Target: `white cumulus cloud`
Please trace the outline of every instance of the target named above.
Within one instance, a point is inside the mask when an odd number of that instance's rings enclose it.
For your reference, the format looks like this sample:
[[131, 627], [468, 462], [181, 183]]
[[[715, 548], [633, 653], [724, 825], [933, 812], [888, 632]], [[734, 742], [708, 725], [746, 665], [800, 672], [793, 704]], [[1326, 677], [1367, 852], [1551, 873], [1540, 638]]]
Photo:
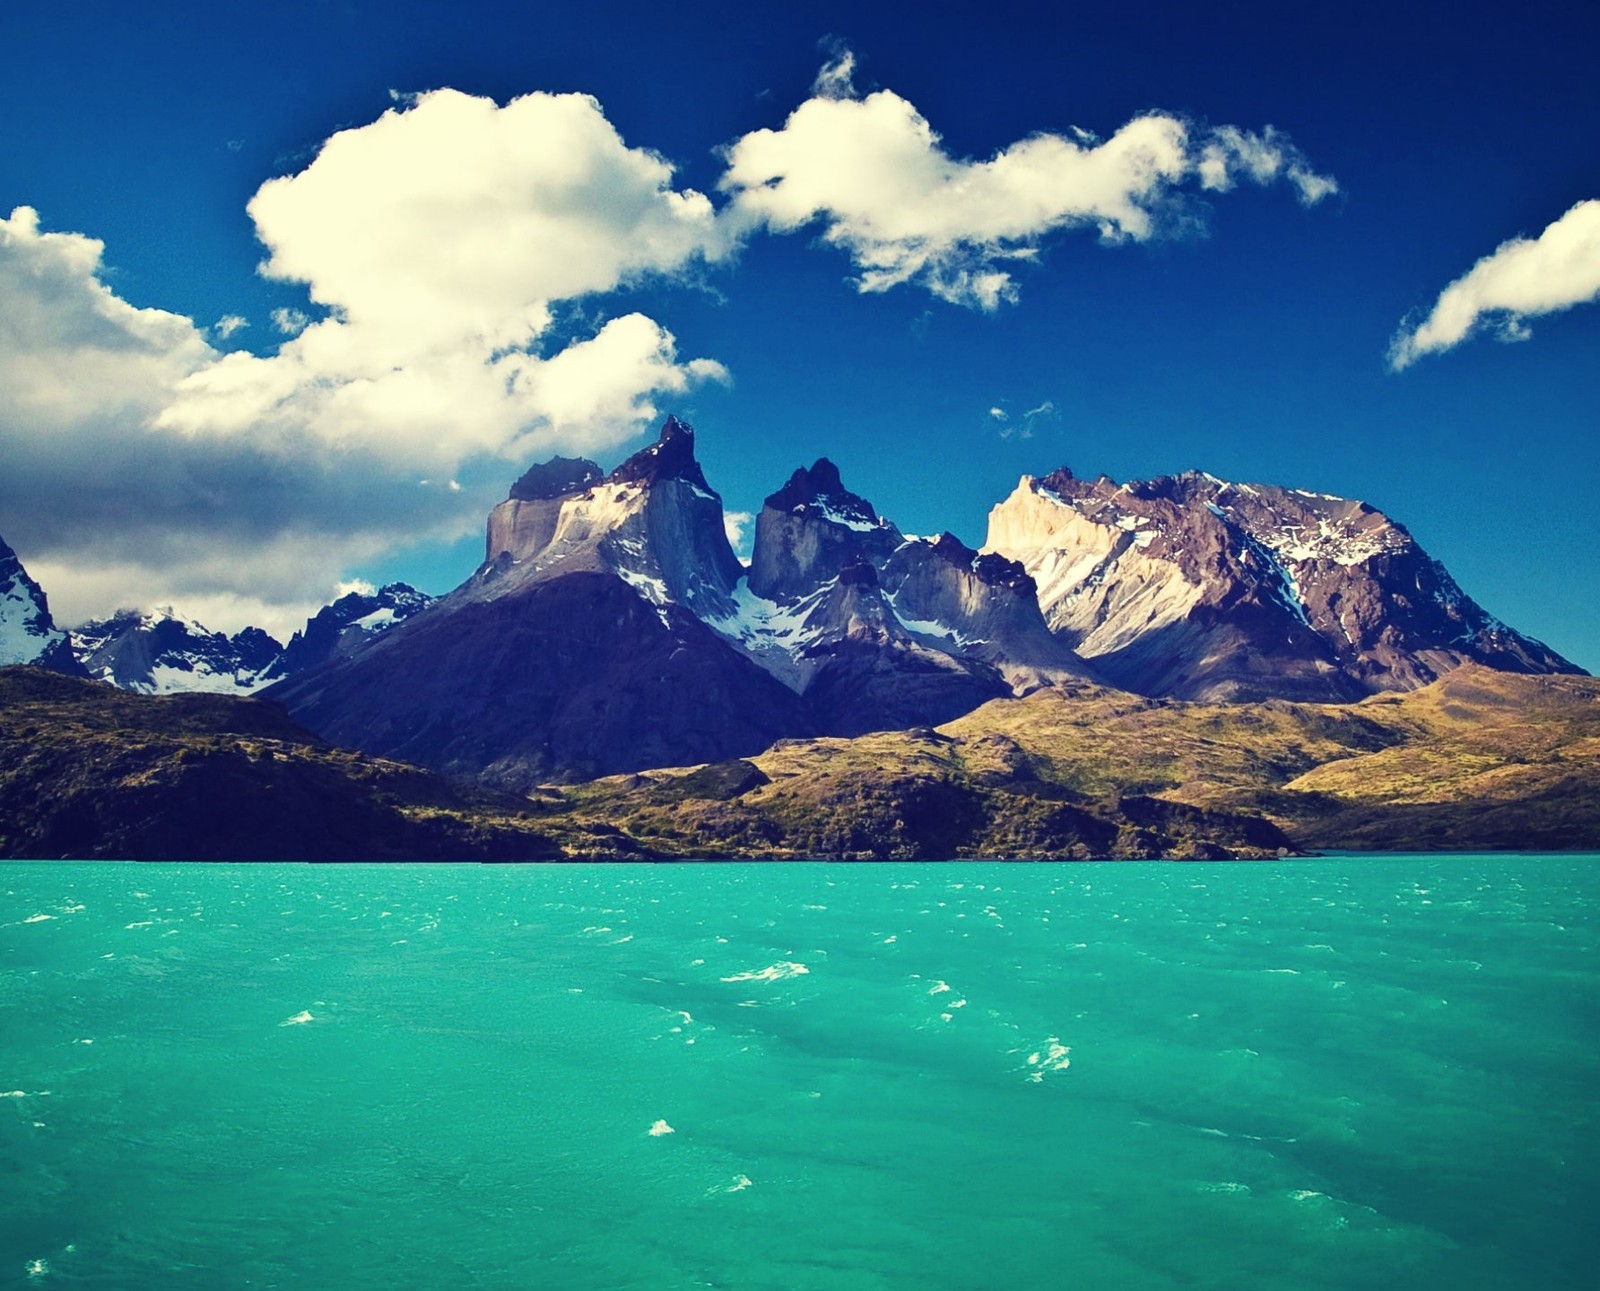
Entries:
[[751, 553], [749, 543], [753, 536], [749, 528], [754, 518], [753, 513], [741, 511], [724, 511], [724, 529], [730, 545], [742, 559], [748, 560]]
[[992, 310], [1018, 295], [1008, 264], [1036, 256], [1040, 239], [1057, 229], [1090, 228], [1106, 243], [1147, 240], [1163, 232], [1174, 189], [1195, 178], [1206, 191], [1225, 192], [1241, 179], [1264, 184], [1287, 178], [1308, 205], [1337, 190], [1334, 180], [1317, 174], [1284, 134], [1271, 128], [1256, 134], [1229, 127], [1200, 133], [1182, 118], [1155, 112], [1135, 118], [1103, 141], [1083, 131], [1035, 134], [979, 162], [952, 157], [927, 119], [909, 101], [886, 89], [857, 98], [851, 90], [852, 56], [845, 50], [819, 74], [814, 95], [792, 113], [781, 128], [753, 131], [728, 146], [721, 189], [730, 195], [732, 224], [790, 233], [820, 220], [823, 240], [846, 251], [857, 269], [857, 290], [876, 293], [912, 281], [950, 302]]
[[41, 439], [57, 439], [64, 452], [77, 428], [117, 421], [139, 422], [161, 409], [180, 380], [218, 358], [192, 320], [163, 310], [138, 308], [117, 297], [98, 277], [104, 248], [101, 241], [75, 233], [41, 232], [38, 212], [22, 205], [0, 222], [0, 390], [0, 426]]
[[534, 94], [506, 104], [445, 90], [410, 97], [369, 125], [337, 133], [300, 172], [265, 183], [248, 206], [268, 255], [262, 273], [304, 286], [321, 319], [285, 307], [272, 315], [284, 337], [272, 353], [218, 352], [189, 318], [124, 302], [103, 281], [102, 243], [78, 233], [43, 232], [29, 207], [0, 222], [0, 530], [38, 570], [64, 623], [127, 604], [173, 603], [282, 623], [364, 561], [406, 545], [469, 533], [525, 460], [559, 450], [593, 453], [618, 446], [660, 415], [660, 400], [728, 376], [715, 360], [680, 358], [672, 333], [639, 312], [603, 320], [581, 335], [553, 327], [563, 305], [646, 279], [689, 276], [730, 249], [708, 198], [673, 186], [671, 165], [649, 150], [627, 146], [588, 96]]
[[1505, 242], [1442, 291], [1432, 308], [1420, 322], [1403, 324], [1391, 343], [1388, 357], [1391, 370], [1400, 371], [1425, 355], [1442, 352], [1487, 329], [1506, 341], [1526, 340], [1531, 334], [1526, 319], [1565, 310], [1600, 298], [1600, 200], [1584, 200], [1575, 205], [1534, 239], [1515, 238]]
[[269, 357], [237, 353], [187, 382], [161, 424], [190, 433], [259, 433], [268, 426], [296, 441], [346, 448], [354, 445], [439, 469], [472, 453], [516, 454], [539, 442], [592, 451], [613, 445], [657, 412], [653, 397], [725, 375], [715, 362], [679, 363], [671, 334], [640, 314], [610, 321], [594, 335], [547, 353], [542, 343], [559, 304], [721, 256], [730, 247], [706, 196], [671, 186], [672, 166], [651, 151], [626, 146], [592, 97], [536, 93], [504, 105], [449, 89], [403, 98], [374, 123], [334, 134], [304, 171], [263, 184], [248, 206], [268, 255], [262, 273], [302, 284], [329, 316], [309, 325], [300, 311], [277, 311], [274, 322], [292, 338]]

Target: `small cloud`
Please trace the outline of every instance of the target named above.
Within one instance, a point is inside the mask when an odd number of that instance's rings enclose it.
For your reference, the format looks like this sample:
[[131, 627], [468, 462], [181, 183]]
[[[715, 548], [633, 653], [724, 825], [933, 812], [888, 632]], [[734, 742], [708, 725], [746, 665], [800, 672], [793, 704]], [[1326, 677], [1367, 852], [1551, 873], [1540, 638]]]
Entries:
[[357, 578], [338, 582], [333, 599], [338, 599], [351, 593], [367, 596], [374, 595], [377, 589], [374, 584], [369, 581]]
[[226, 141], [226, 148], [231, 152], [238, 153], [244, 148], [244, 140], [240, 139], [230, 139]]
[[856, 92], [853, 82], [856, 61], [854, 53], [846, 47], [837, 45], [830, 60], [819, 72], [812, 85], [812, 93], [817, 98], [835, 100], [856, 98]]
[[222, 317], [212, 326], [211, 331], [220, 339], [227, 339], [239, 331], [249, 326], [248, 320], [241, 315], [230, 314]]
[[1023, 414], [1021, 428], [1019, 434], [1022, 439], [1029, 439], [1033, 437], [1037, 426], [1042, 423], [1060, 420], [1052, 400], [1046, 400], [1033, 408], [1029, 409]]
[[724, 513], [723, 521], [726, 535], [730, 544], [741, 559], [748, 559], [751, 553], [749, 544], [750, 534], [749, 527], [754, 517], [752, 513], [740, 511], [730, 511]]
[[995, 406], [989, 409], [989, 416], [998, 421], [1005, 422], [1009, 421], [1009, 416], [1001, 407]]
[[461, 491], [462, 487], [458, 480], [452, 478], [448, 483], [449, 491], [458, 493]]
[[1531, 335], [1526, 319], [1559, 312], [1600, 298], [1600, 200], [1585, 200], [1575, 205], [1534, 239], [1514, 238], [1504, 243], [1443, 290], [1428, 315], [1419, 322], [1405, 321], [1391, 342], [1387, 358], [1391, 371], [1399, 372], [1423, 356], [1448, 350], [1484, 330], [1504, 342], [1527, 341]]
[[308, 326], [311, 320], [304, 312], [294, 308], [280, 307], [271, 311], [271, 320], [279, 332], [287, 336], [296, 336]]

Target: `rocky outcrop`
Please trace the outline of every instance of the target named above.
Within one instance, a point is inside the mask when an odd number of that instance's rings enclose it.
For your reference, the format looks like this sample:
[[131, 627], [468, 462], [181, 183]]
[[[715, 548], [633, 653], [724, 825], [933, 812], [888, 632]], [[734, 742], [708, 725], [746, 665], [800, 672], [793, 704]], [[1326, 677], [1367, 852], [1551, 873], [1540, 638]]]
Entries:
[[1093, 673], [1079, 655], [1051, 633], [1039, 608], [1034, 581], [1020, 563], [992, 553], [980, 554], [947, 532], [936, 539], [912, 539], [901, 544], [884, 563], [880, 581], [901, 624], [925, 641], [967, 658], [981, 660], [996, 668], [1017, 694], [1039, 685], [1093, 679]]
[[1040, 479], [1025, 476], [1014, 493], [991, 512], [986, 550], [1019, 561], [1037, 582], [1040, 606], [1051, 631], [1115, 684], [1144, 693], [1212, 701], [1268, 698], [1340, 701], [1379, 691], [1413, 689], [1470, 660], [1520, 672], [1578, 671], [1548, 648], [1506, 627], [1473, 602], [1402, 526], [1362, 502], [1265, 485], [1233, 484], [1199, 472], [1121, 485], [1105, 477], [1083, 482], [1064, 469]]
[[669, 416], [656, 443], [631, 457], [602, 480], [593, 480], [592, 463], [580, 462], [537, 476], [539, 497], [513, 497], [495, 508], [489, 519], [485, 564], [457, 595], [493, 600], [521, 587], [578, 572], [604, 572], [620, 577], [654, 605], [677, 604], [702, 617], [727, 613], [732, 607], [731, 592], [744, 570], [730, 547], [723, 524], [721, 499], [709, 486], [694, 454], [694, 430]]
[[756, 519], [748, 588], [755, 596], [789, 604], [815, 591], [849, 565], [864, 562], [880, 568], [903, 539], [897, 527], [878, 515], [868, 500], [845, 489], [836, 465], [823, 457], [809, 469], [799, 468], [782, 488], [767, 498]]
[[14, 550], [0, 538], [0, 665], [30, 664], [73, 676], [86, 676], [73, 651], [69, 634], [57, 628], [50, 613], [46, 596], [39, 584], [30, 577]]

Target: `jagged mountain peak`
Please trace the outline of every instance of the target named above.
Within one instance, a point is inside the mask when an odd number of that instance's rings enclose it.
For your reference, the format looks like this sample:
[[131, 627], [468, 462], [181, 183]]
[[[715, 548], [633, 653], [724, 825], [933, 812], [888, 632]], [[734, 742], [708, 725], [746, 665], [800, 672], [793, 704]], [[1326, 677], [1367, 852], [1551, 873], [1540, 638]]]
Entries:
[[584, 491], [604, 478], [604, 471], [590, 459], [555, 456], [545, 462], [533, 465], [512, 485], [509, 495], [510, 499], [526, 501], [557, 498]]
[[946, 530], [936, 538], [911, 538], [906, 543], [926, 544], [931, 553], [947, 564], [963, 571], [969, 571], [980, 581], [991, 586], [1006, 588], [1020, 595], [1034, 597], [1037, 586], [1021, 562], [990, 552], [978, 552]]
[[694, 429], [669, 415], [655, 443], [634, 454], [601, 480], [588, 479], [582, 462], [536, 477], [542, 496], [527, 498], [514, 494], [491, 512], [487, 525], [485, 563], [461, 593], [482, 600], [511, 595], [530, 584], [580, 572], [611, 574], [622, 580], [666, 619], [669, 604], [687, 606], [695, 613], [725, 613], [731, 609], [730, 590], [744, 571], [726, 536], [720, 497], [711, 489], [696, 458]]
[[786, 513], [814, 515], [829, 522], [860, 531], [882, 528], [887, 524], [868, 500], [846, 488], [836, 465], [828, 457], [818, 459], [811, 468], [798, 468], [781, 489], [765, 499], [764, 508]]
[[310, 617], [260, 676], [263, 685], [291, 677], [335, 657], [347, 655], [431, 606], [437, 599], [403, 582], [393, 582], [376, 589], [364, 588], [345, 593]]
[[615, 484], [638, 483], [648, 485], [662, 480], [680, 479], [706, 492], [712, 492], [695, 454], [695, 432], [691, 426], [669, 414], [661, 429], [657, 441], [629, 457], [607, 477], [607, 482]]
[[827, 458], [819, 458], [812, 467], [797, 469], [782, 488], [768, 497], [757, 515], [748, 586], [759, 597], [790, 603], [807, 596], [847, 568], [863, 562], [879, 569], [903, 540], [899, 530], [878, 513], [867, 499], [850, 491], [843, 483], [837, 467]]

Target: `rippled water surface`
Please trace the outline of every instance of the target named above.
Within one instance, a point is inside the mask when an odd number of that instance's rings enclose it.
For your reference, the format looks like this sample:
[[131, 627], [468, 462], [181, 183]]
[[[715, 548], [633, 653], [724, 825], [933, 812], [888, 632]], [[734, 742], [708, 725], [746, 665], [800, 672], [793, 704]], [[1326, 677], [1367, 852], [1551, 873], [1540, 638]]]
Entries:
[[190, 866], [9, 863], [0, 874], [0, 1287], [174, 1288], [892, 1288], [1591, 1287], [1600, 1261], [1600, 857], [1342, 858], [1255, 865]]

